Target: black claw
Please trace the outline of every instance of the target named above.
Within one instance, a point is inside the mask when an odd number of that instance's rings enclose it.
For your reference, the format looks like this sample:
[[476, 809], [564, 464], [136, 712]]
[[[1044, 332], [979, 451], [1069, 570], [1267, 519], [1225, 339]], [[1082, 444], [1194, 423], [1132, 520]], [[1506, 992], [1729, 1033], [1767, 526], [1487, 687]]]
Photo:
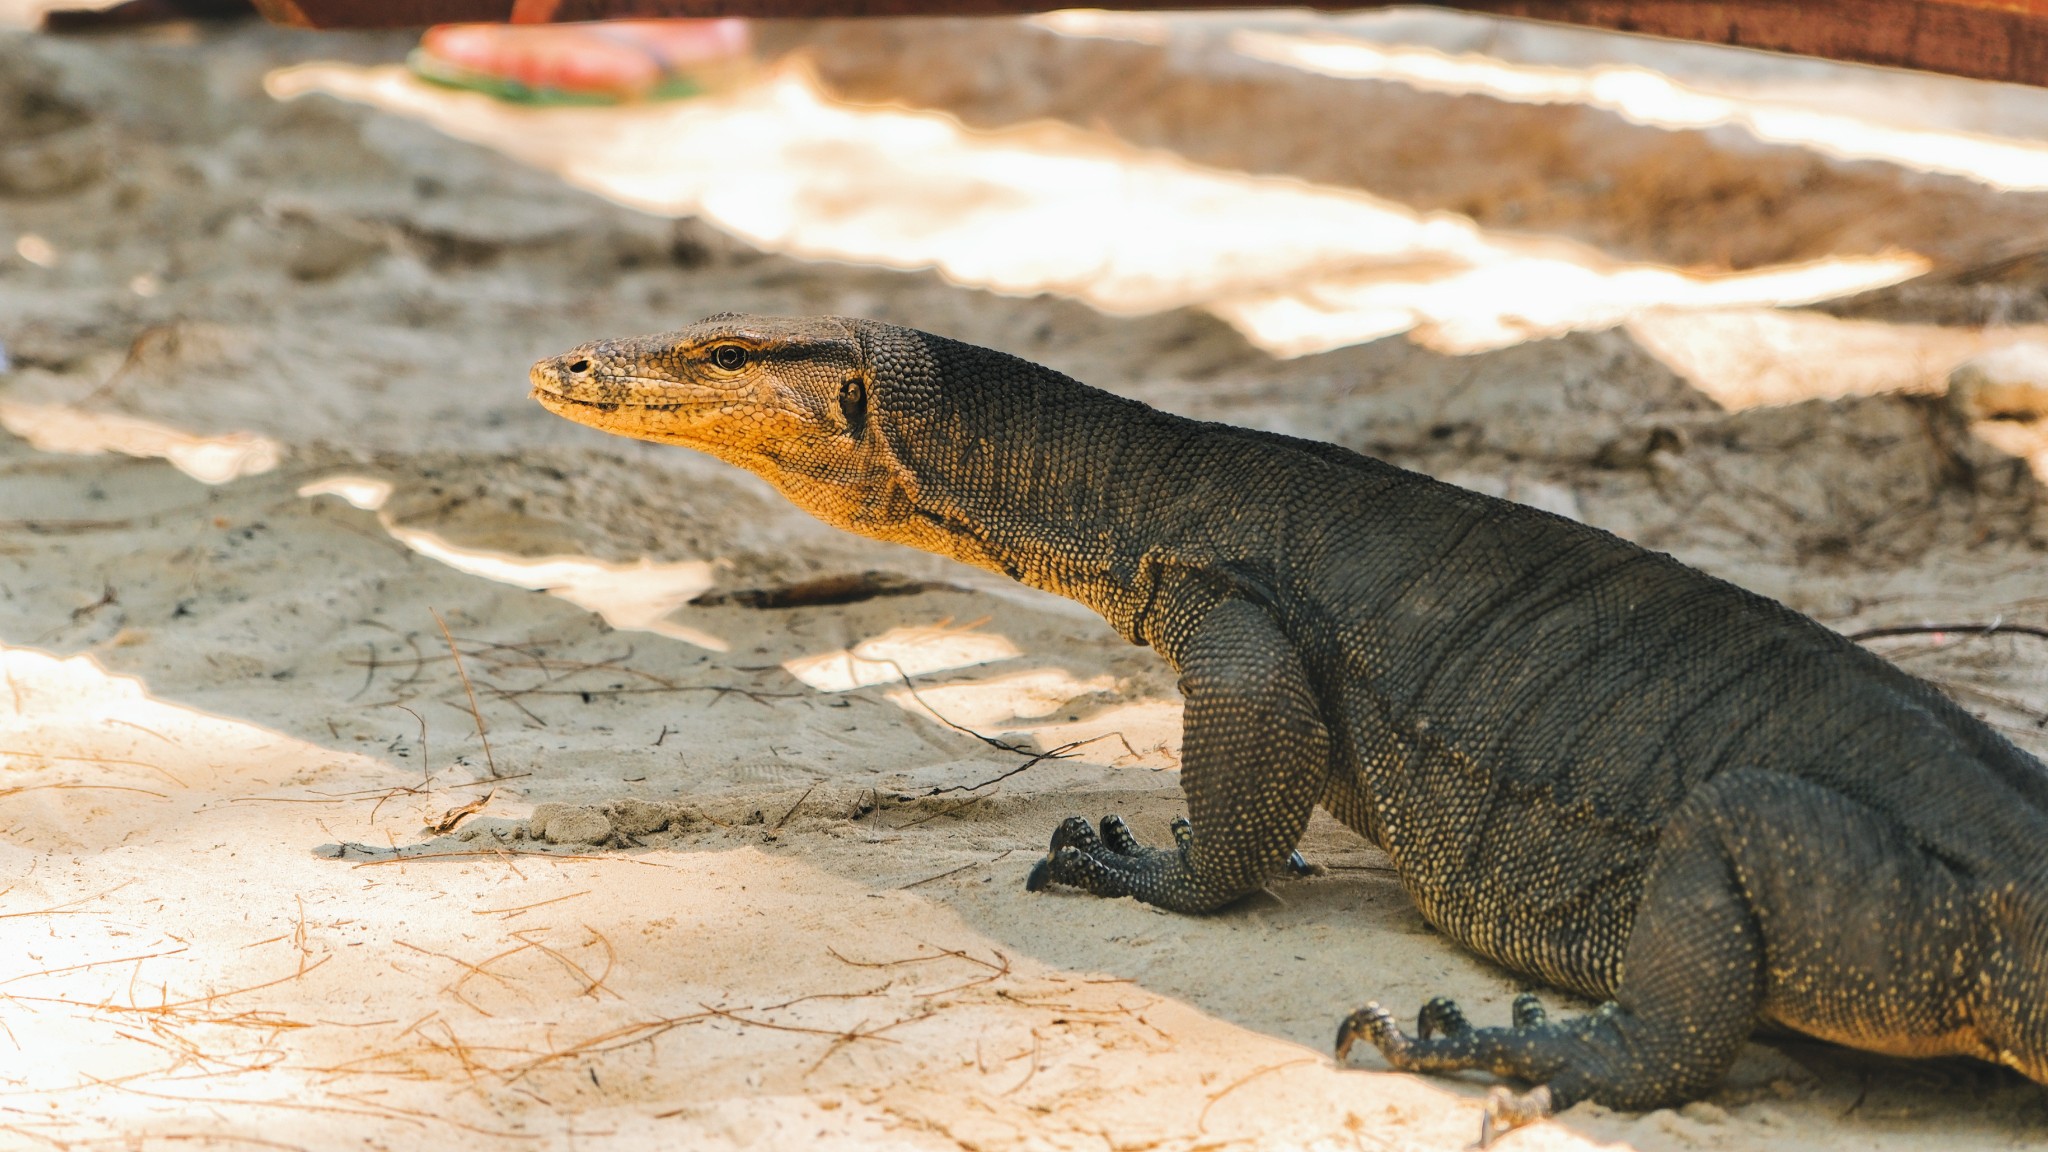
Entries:
[[1036, 863], [1027, 878], [1026, 889], [1030, 892], [1042, 891], [1052, 883], [1052, 857], [1048, 855]]
[[1521, 1030], [1543, 1026], [1547, 1021], [1547, 1012], [1536, 995], [1526, 993], [1516, 997], [1511, 1008], [1513, 1028]]
[[1080, 851], [1070, 845], [1058, 845], [1036, 864], [1027, 879], [1027, 891], [1040, 891], [1056, 883], [1074, 883], [1080, 856]]
[[1324, 874], [1322, 868], [1307, 861], [1298, 850], [1290, 853], [1286, 863], [1287, 870], [1296, 877], [1306, 877]]

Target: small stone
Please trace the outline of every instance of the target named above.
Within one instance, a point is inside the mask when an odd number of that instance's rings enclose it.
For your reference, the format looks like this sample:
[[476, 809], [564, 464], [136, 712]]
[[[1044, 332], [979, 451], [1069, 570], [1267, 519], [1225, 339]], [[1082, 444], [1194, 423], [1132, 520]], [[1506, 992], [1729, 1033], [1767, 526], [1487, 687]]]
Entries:
[[558, 804], [544, 804], [537, 807], [528, 822], [530, 836], [555, 844], [600, 844], [610, 838], [613, 832], [611, 823], [601, 811], [586, 807]]
[[1968, 421], [1989, 420], [2029, 422], [2048, 417], [2048, 345], [2028, 342], [2001, 348], [1978, 356], [1954, 369], [1948, 381], [1948, 400], [1958, 416]]
[[1679, 1111], [1683, 1117], [1701, 1124], [1719, 1124], [1726, 1121], [1728, 1114], [1725, 1109], [1708, 1101], [1694, 1101], [1683, 1106]]

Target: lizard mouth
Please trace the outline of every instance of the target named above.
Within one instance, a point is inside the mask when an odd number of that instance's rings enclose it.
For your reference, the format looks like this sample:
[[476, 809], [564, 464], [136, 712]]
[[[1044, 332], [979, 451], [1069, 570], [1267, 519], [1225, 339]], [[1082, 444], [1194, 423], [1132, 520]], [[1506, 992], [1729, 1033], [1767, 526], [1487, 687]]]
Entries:
[[[629, 399], [594, 399], [574, 394], [573, 386], [537, 366], [530, 378], [529, 396], [545, 405], [584, 409], [601, 412], [633, 411], [640, 412], [674, 412], [685, 409], [713, 406], [722, 399], [709, 397], [659, 401], [644, 401]], [[675, 381], [613, 376], [605, 381], [603, 391], [631, 393], [636, 387], [657, 394], [663, 390], [674, 391]]]
[[658, 403], [608, 402], [580, 399], [535, 386], [529, 394], [544, 404], [557, 404], [606, 412], [623, 410], [659, 412], [672, 412], [688, 407], [700, 406], [686, 402]]

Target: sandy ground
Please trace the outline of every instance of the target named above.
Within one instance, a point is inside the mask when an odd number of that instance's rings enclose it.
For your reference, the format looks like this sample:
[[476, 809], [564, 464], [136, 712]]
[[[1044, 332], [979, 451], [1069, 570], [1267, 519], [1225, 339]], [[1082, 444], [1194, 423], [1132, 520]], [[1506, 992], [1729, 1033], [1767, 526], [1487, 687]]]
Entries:
[[[1421, 922], [1374, 849], [1321, 819], [1303, 849], [1327, 870], [1205, 919], [1021, 886], [1059, 817], [1119, 810], [1154, 838], [1177, 811], [1178, 704], [1164, 666], [1082, 611], [933, 559], [833, 534], [722, 465], [568, 426], [524, 399], [525, 364], [594, 335], [656, 330], [718, 310], [870, 314], [1005, 348], [1176, 411], [1326, 437], [1607, 527], [1783, 599], [1837, 627], [2037, 620], [2048, 601], [2035, 453], [2047, 443], [2025, 346], [2048, 311], [2034, 248], [2042, 194], [1712, 131], [1664, 131], [1583, 106], [1514, 104], [1243, 62], [1220, 74], [1171, 40], [1064, 36], [1009, 21], [785, 27], [764, 32], [767, 75], [839, 110], [945, 111], [987, 130], [1052, 118], [997, 144], [1173, 162], [1207, 180], [1276, 179], [1323, 201], [1454, 212], [1474, 244], [1600, 273], [1642, 265], [1679, 277], [1911, 255], [1923, 275], [1807, 309], [1676, 307], [1598, 315], [1481, 349], [1447, 349], [1430, 327], [1288, 359], [1268, 354], [1206, 294], [1114, 316], [1061, 293], [997, 295], [934, 273], [795, 259], [816, 232], [748, 233], [711, 180], [684, 221], [633, 211], [419, 123], [439, 119], [625, 200], [604, 120], [478, 121], [385, 83], [406, 39], [188, 30], [80, 41], [4, 40], [0, 303], [0, 673], [0, 1147], [427, 1147], [1460, 1148], [1475, 1134], [1485, 1082], [1407, 1077], [1327, 1058], [1336, 1019], [1369, 997], [1409, 1011], [1439, 992], [1494, 1020], [1526, 983], [1467, 956]], [[2048, 1127], [2041, 1091], [1990, 1067], [1872, 1060], [1811, 1043], [1757, 1043], [1713, 1101], [1638, 1117], [1582, 1106], [1506, 1146], [1991, 1148], [2039, 1143]], [[2037, 639], [1944, 635], [1874, 642], [2037, 750], [2048, 748], [2048, 669]], [[771, 610], [750, 593], [872, 571], [902, 578], [904, 595]], [[2010, 346], [1998, 387], [1948, 390], [1956, 364]], [[1338, 123], [1374, 124], [1351, 152], [1308, 146]], [[331, 67], [280, 101], [277, 69], [317, 59]], [[850, 163], [813, 141], [803, 188]], [[1385, 265], [1380, 281], [1421, 287], [1441, 269]], [[809, 199], [799, 223], [862, 208]]]

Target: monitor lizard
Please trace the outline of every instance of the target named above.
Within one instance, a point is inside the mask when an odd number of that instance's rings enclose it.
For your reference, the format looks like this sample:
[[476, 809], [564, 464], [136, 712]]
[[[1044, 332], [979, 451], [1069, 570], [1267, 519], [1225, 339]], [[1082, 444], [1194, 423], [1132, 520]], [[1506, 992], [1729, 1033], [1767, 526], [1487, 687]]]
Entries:
[[1531, 996], [1516, 1001], [1510, 1027], [1472, 1027], [1449, 1000], [1427, 1002], [1411, 1032], [1373, 1003], [1340, 1024], [1338, 1058], [1364, 1038], [1397, 1070], [1482, 1070], [1535, 1085], [1489, 1098], [1487, 1135], [1588, 1099], [1629, 1111], [1675, 1105], [1714, 1090], [1752, 1029], [1766, 1024], [1882, 1054], [1976, 1056], [2048, 1083], [2048, 769], [1931, 687], [1795, 611], [1602, 530], [1452, 485], [1325, 443], [1169, 415], [1012, 356], [876, 321], [719, 315], [677, 332], [586, 344], [531, 369], [532, 394], [550, 411], [607, 432], [698, 449], [763, 476], [802, 509], [839, 528], [932, 551], [1077, 600], [1174, 666], [1186, 702], [1182, 778], [1189, 813], [1165, 848], [1141, 844], [1119, 817], [1066, 819], [1028, 879], [1200, 914], [1256, 891], [1287, 861], [1318, 803], [1385, 851], [1424, 918], [1458, 942], [1516, 972], [1606, 1003], [1578, 1019], [1549, 1020]]

